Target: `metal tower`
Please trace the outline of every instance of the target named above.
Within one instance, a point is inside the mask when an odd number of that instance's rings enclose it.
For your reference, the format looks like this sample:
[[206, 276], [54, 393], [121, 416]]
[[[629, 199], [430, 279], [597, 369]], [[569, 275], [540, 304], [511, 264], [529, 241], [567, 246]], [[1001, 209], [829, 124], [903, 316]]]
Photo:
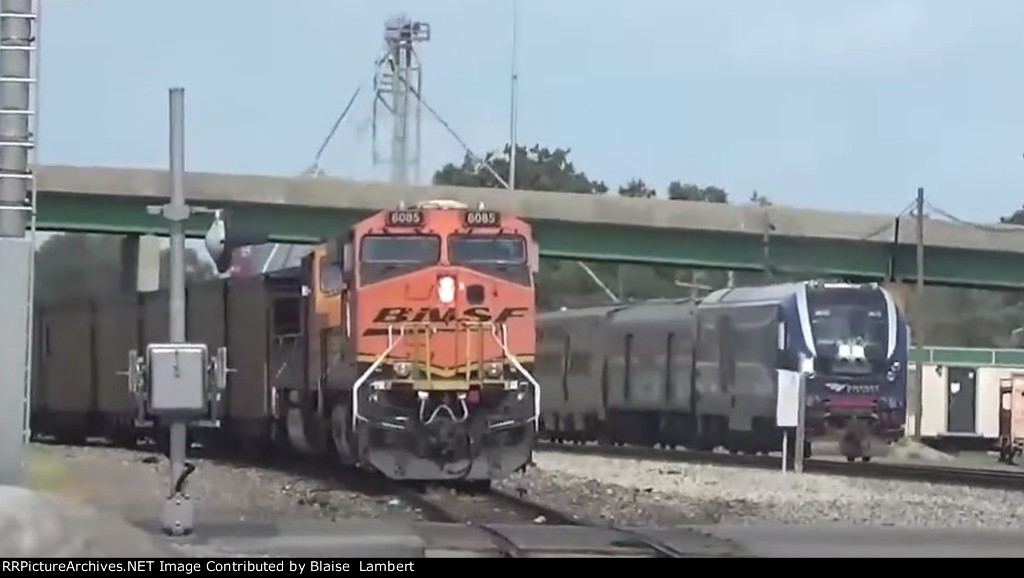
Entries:
[[35, 104], [38, 100], [35, 54], [38, 31], [38, 0], [0, 0], [0, 237], [21, 237], [34, 226], [35, 204], [35, 184], [31, 166], [34, 160], [36, 117]]
[[[415, 45], [430, 40], [430, 26], [424, 22], [412, 21], [403, 14], [388, 20], [385, 25], [383, 54], [377, 60], [374, 81], [374, 98], [372, 114], [373, 163], [378, 164], [383, 160], [378, 152], [378, 133], [383, 131], [382, 115], [390, 115], [391, 133], [390, 157], [385, 160], [391, 164], [393, 181], [407, 184], [411, 168], [417, 183], [420, 178], [420, 161], [422, 104], [419, 98], [422, 86], [422, 70]], [[412, 143], [410, 143], [410, 127], [412, 134]]]

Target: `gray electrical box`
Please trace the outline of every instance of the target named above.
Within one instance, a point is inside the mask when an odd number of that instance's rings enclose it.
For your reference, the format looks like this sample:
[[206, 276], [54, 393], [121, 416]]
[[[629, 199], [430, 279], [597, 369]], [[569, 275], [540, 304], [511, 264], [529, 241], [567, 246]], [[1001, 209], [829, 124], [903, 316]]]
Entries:
[[205, 344], [149, 344], [146, 351], [150, 411], [154, 414], [194, 415], [207, 413], [209, 366], [209, 354]]

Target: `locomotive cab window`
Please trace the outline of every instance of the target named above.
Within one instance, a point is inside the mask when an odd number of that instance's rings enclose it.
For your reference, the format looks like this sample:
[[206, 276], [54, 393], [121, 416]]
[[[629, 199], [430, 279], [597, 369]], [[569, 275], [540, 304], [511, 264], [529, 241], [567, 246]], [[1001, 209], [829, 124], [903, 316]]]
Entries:
[[438, 262], [440, 257], [440, 242], [438, 237], [430, 235], [371, 235], [363, 238], [360, 244], [360, 261], [365, 264], [403, 265], [410, 264], [434, 264]]
[[843, 344], [856, 343], [863, 345], [865, 355], [871, 362], [884, 362], [888, 343], [888, 318], [886, 314], [887, 305], [881, 291], [857, 288], [815, 289], [807, 292], [808, 311], [811, 319], [811, 334], [822, 357], [835, 357]]
[[319, 280], [320, 290], [325, 293], [336, 293], [344, 288], [344, 273], [341, 264], [332, 264], [326, 256], [319, 258]]
[[491, 235], [487, 236], [465, 235], [454, 235], [449, 240], [449, 258], [452, 264], [485, 264], [514, 265], [525, 264], [527, 259], [526, 243], [522, 236], [514, 235]]

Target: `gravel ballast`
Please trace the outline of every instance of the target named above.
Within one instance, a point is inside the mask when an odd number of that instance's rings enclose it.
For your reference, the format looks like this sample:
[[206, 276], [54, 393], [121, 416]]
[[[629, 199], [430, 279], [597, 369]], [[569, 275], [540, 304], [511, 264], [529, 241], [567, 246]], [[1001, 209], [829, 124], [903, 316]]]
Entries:
[[[842, 523], [928, 527], [1017, 528], [1024, 509], [1019, 493], [915, 482], [879, 480], [812, 474], [797, 475], [753, 469], [567, 454], [547, 451], [536, 453], [536, 466], [495, 486], [559, 510], [574, 513], [583, 521], [610, 522], [621, 525], [669, 527], [696, 524], [776, 522], [793, 524]], [[197, 503], [197, 522], [273, 522], [311, 517], [332, 520], [363, 518], [412, 521], [422, 518], [416, 507], [388, 495], [369, 495], [323, 476], [311, 476], [287, 469], [228, 464], [215, 460], [199, 459], [189, 487]], [[104, 447], [31, 446], [30, 485], [119, 514], [132, 521], [156, 520], [167, 489], [166, 458], [151, 453]]]
[[878, 525], [981, 528], [1018, 528], [1024, 509], [1020, 493], [916, 482], [895, 481], [812, 474], [792, 474], [755, 469], [578, 455], [546, 451], [535, 454], [536, 468], [499, 484], [503, 488], [525, 490], [530, 498], [560, 509], [577, 512], [581, 517], [624, 525], [646, 525], [669, 526], [695, 524], [773, 522], [803, 524], [835, 522]]
[[[307, 518], [336, 519], [363, 518], [409, 520], [417, 519], [415, 512], [391, 496], [364, 494], [326, 476], [303, 475], [300, 468], [270, 468], [251, 465], [237, 465], [209, 459], [189, 459], [198, 467], [189, 478], [188, 492], [195, 502], [196, 523], [267, 522]], [[99, 446], [72, 447], [31, 444], [28, 486], [116, 513], [136, 523], [157, 520], [169, 488], [168, 460], [156, 453]]]

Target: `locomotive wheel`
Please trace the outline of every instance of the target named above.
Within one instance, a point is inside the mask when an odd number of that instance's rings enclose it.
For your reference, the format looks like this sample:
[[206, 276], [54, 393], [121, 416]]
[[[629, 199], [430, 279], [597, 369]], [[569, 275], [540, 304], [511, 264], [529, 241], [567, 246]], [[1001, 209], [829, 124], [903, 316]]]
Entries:
[[343, 405], [337, 404], [332, 409], [330, 421], [331, 438], [334, 450], [337, 457], [342, 464], [349, 465], [354, 464], [351, 425], [351, 413], [350, 409]]
[[871, 456], [864, 456], [860, 459], [864, 462], [870, 462], [871, 460]]

